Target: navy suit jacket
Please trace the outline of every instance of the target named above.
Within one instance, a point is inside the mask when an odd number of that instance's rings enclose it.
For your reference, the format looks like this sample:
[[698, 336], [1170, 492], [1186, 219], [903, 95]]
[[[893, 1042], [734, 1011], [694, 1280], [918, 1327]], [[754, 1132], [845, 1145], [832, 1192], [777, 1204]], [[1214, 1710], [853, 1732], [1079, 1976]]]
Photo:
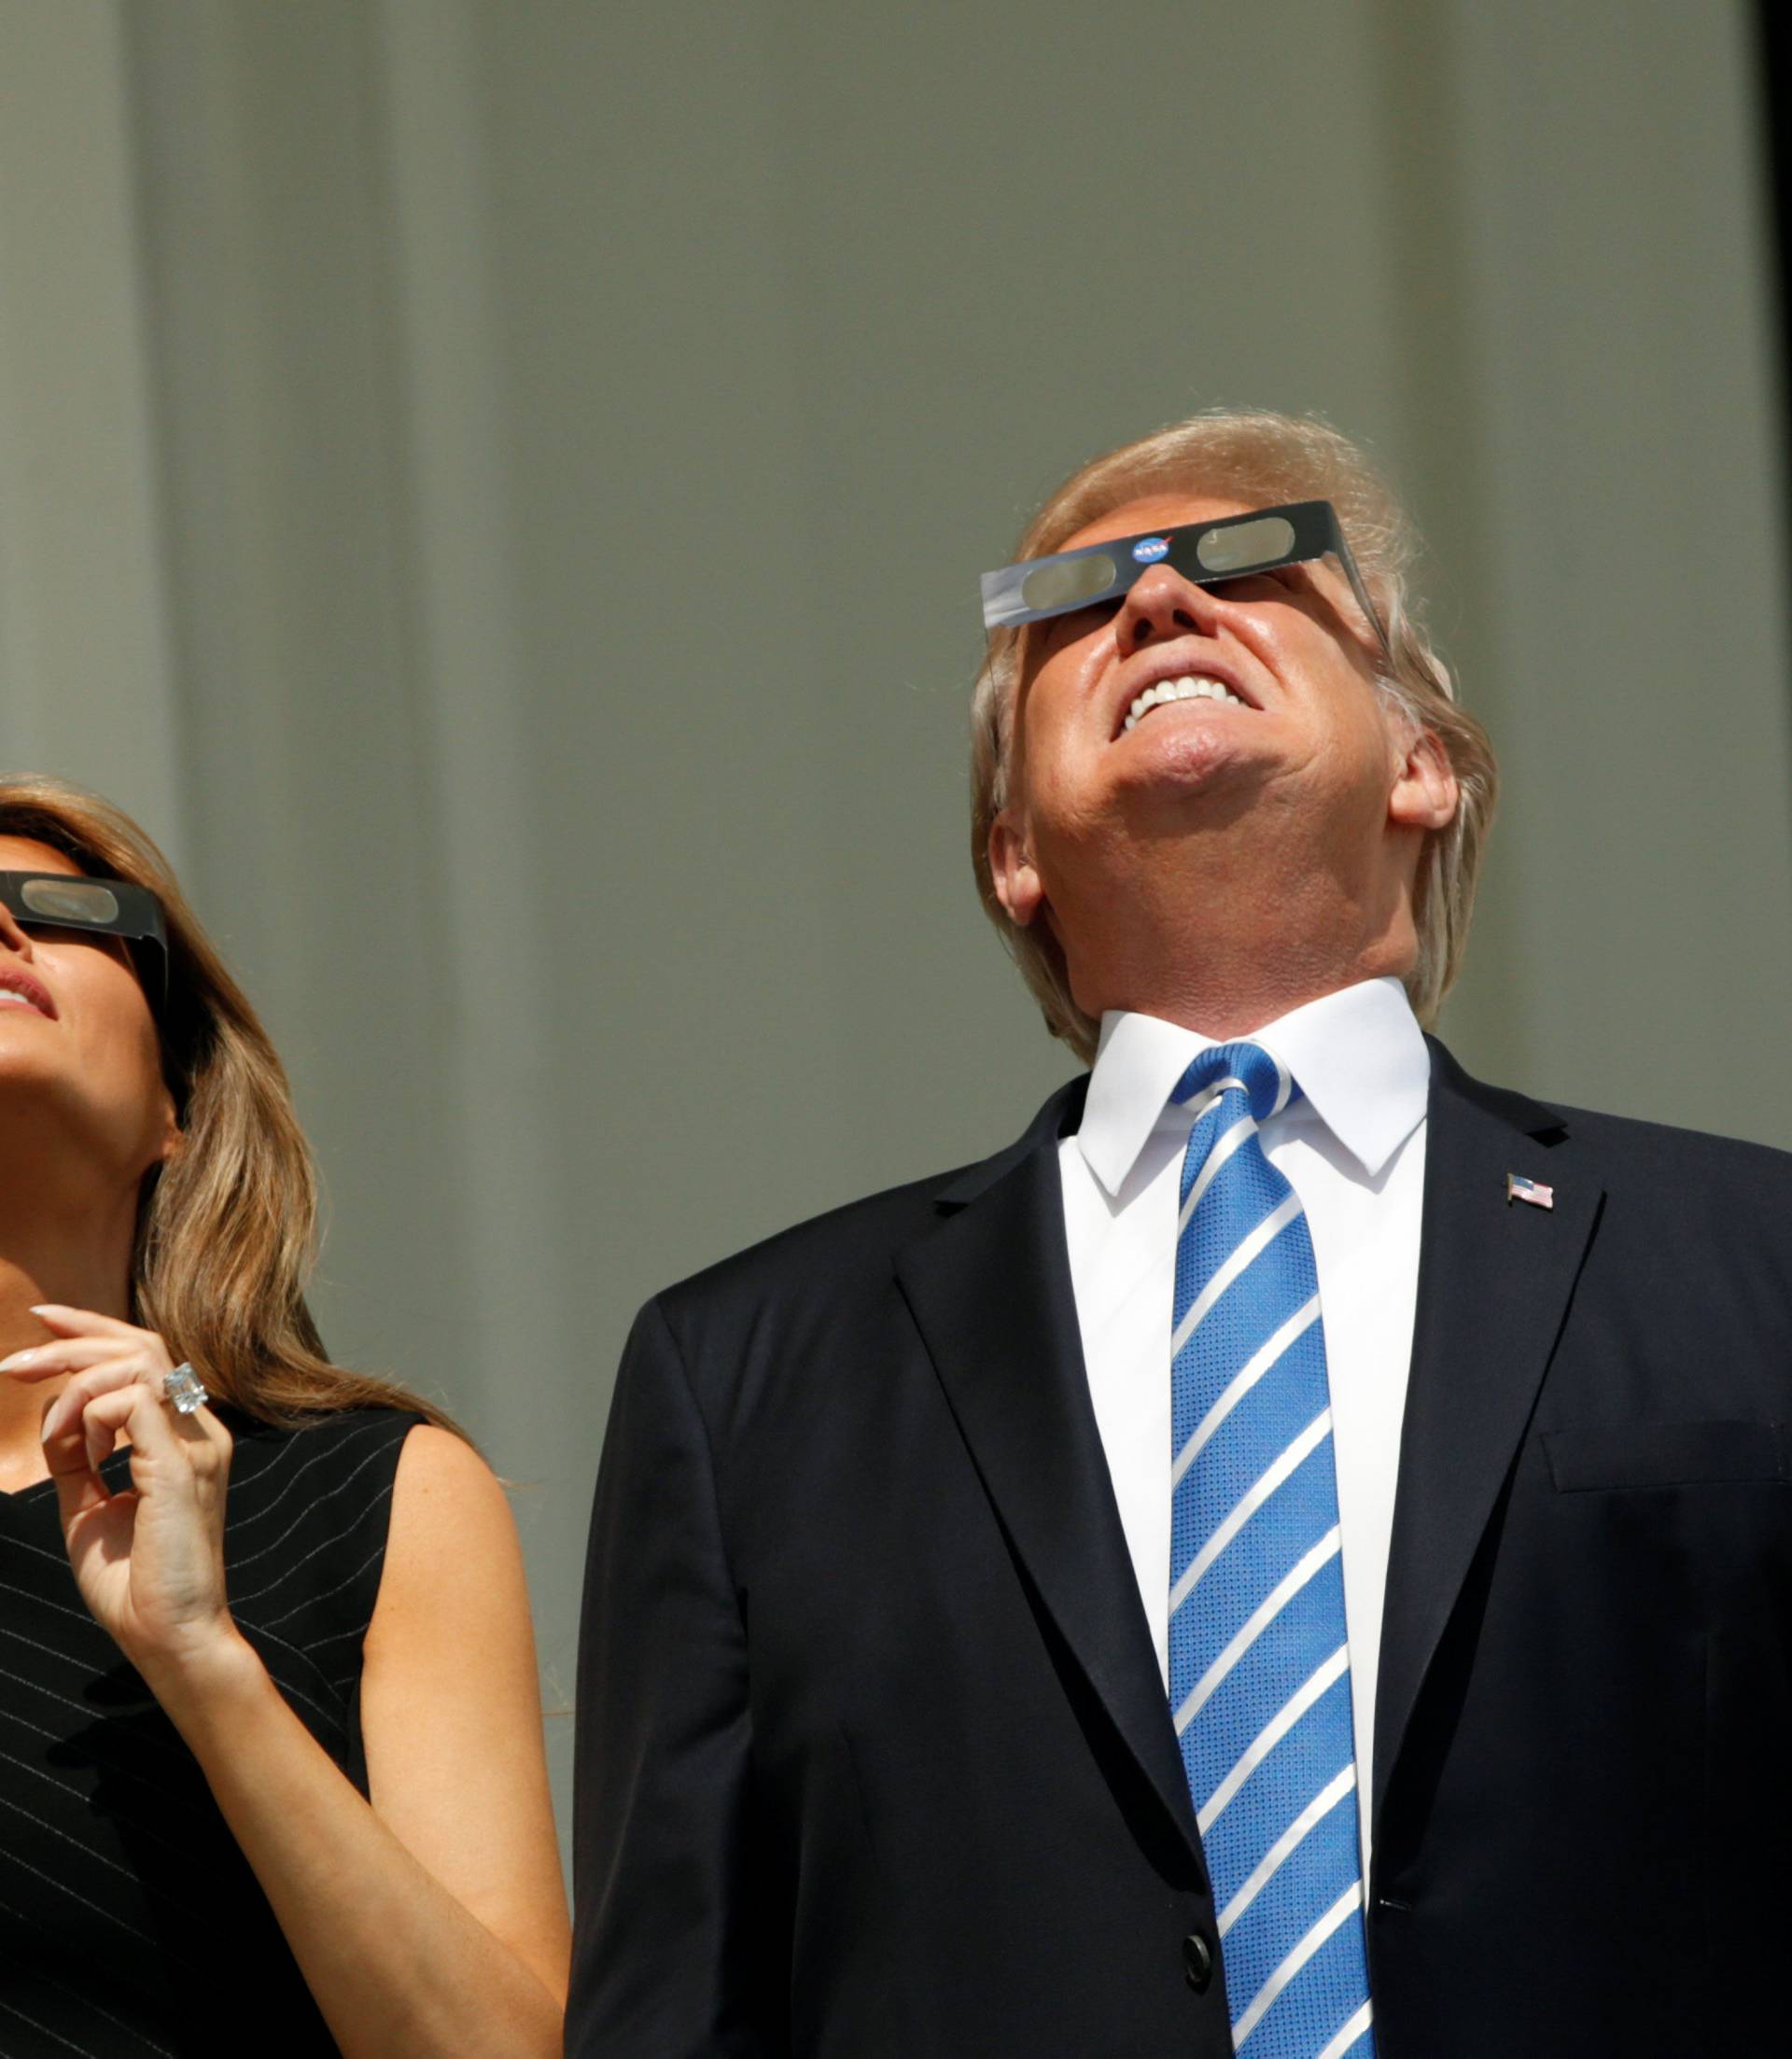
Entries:
[[[1082, 1080], [1052, 1099], [1019, 1142], [980, 1165], [874, 1198], [779, 1236], [655, 1298], [635, 1325], [614, 1399], [593, 1519], [580, 1674], [576, 1954], [567, 2050], [579, 2059], [679, 2059], [686, 2054], [1032, 2059], [1229, 2059], [1224, 1973], [1198, 1836], [1086, 1389], [1064, 1238], [1057, 1143], [1079, 1120]], [[1421, 1267], [1377, 1696], [1368, 1940], [1380, 2059], [1664, 2058], [1792, 2050], [1784, 1951], [1792, 1928], [1792, 1157], [1758, 1147], [1546, 1105], [1473, 1081], [1434, 1044]], [[1508, 1172], [1549, 1185], [1551, 1209], [1508, 1202]]]

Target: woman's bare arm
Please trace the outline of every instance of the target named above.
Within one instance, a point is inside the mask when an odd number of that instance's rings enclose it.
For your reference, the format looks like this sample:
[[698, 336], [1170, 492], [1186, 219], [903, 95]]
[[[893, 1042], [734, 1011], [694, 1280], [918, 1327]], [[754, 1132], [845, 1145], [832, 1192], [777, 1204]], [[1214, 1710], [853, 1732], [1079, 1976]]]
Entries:
[[[365, 1644], [359, 1712], [371, 1801], [365, 1800], [294, 1714], [230, 1615], [221, 1553], [231, 1436], [209, 1408], [177, 1415], [163, 1398], [169, 1354], [156, 1334], [85, 1310], [39, 1309], [57, 1340], [6, 1359], [4, 1372], [25, 1382], [69, 1376], [45, 1414], [44, 1443], [75, 1576], [89, 1608], [130, 1658], [196, 1757], [222, 1814], [259, 1882], [328, 2025], [348, 2059], [559, 2059], [570, 1936], [548, 1799], [528, 1603], [516, 1532], [502, 1490], [482, 1459], [452, 1433], [426, 1425], [410, 1431], [399, 1456], [379, 1593]], [[130, 1440], [132, 1491], [113, 1493], [98, 1470], [105, 1454]]]
[[290, 1710], [246, 1644], [177, 1680], [150, 1683], [201, 1763], [222, 1813], [262, 1885], [302, 1973], [346, 2059], [521, 2059], [559, 2054], [569, 1938], [542, 1751], [533, 1639], [517, 1534], [501, 1489], [481, 1459], [451, 1433], [423, 1425], [409, 1435], [399, 1463], [381, 1590], [365, 1650], [360, 1715], [372, 1806], [363, 1800]]

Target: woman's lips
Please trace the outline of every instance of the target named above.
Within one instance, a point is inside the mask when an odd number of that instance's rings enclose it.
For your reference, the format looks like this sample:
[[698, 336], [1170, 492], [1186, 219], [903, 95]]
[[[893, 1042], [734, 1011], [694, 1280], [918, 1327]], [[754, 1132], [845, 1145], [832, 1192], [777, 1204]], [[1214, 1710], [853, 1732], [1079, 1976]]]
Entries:
[[56, 1011], [48, 990], [36, 980], [14, 969], [0, 970], [0, 1009], [18, 1010], [23, 1008], [53, 1020]]

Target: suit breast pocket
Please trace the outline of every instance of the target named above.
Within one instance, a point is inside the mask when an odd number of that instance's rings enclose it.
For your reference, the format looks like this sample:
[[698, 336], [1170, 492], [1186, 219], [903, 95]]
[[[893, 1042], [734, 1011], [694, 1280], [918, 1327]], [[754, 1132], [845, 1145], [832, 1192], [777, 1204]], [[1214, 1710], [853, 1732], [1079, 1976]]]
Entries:
[[1543, 1434], [1542, 1439], [1554, 1489], [1563, 1493], [1705, 1484], [1785, 1483], [1788, 1480], [1788, 1438], [1785, 1425], [1757, 1421], [1697, 1421], [1693, 1422], [1629, 1422], [1572, 1426]]

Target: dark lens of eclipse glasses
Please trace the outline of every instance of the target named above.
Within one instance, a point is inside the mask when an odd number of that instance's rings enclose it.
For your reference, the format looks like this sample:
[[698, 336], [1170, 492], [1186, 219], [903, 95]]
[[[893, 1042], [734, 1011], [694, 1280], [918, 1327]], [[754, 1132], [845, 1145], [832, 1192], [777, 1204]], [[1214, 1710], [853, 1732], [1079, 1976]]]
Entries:
[[1107, 554], [1099, 553], [1086, 557], [1049, 560], [1024, 579], [1020, 592], [1026, 609], [1041, 614], [1067, 611], [1092, 602], [1113, 588], [1119, 575], [1119, 565]]
[[22, 883], [19, 895], [26, 910], [46, 923], [112, 928], [119, 918], [118, 897], [105, 885], [88, 880], [35, 877]]
[[1267, 516], [1224, 528], [1206, 530], [1197, 539], [1196, 556], [1202, 568], [1210, 574], [1238, 576], [1248, 571], [1287, 562], [1297, 546], [1295, 526], [1284, 516]]

